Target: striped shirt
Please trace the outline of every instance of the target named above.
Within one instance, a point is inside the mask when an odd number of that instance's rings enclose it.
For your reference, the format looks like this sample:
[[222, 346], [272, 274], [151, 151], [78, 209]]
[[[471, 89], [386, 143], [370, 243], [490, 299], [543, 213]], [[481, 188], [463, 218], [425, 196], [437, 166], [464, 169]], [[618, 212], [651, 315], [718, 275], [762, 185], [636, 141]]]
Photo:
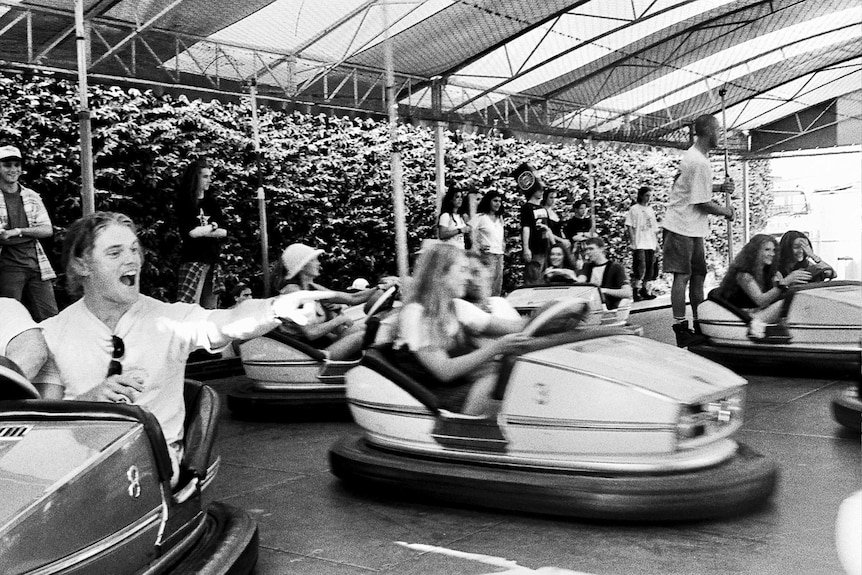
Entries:
[[[43, 202], [39, 194], [34, 191], [19, 184], [20, 192], [28, 222], [28, 226], [33, 226], [37, 227], [45, 225], [52, 225], [50, 218]], [[34, 238], [38, 263], [42, 280], [47, 281], [57, 277], [39, 240]], [[0, 201], [0, 227], [7, 228], [8, 224], [8, 217], [6, 205], [4, 201]], [[0, 245], [0, 252], [4, 248]]]

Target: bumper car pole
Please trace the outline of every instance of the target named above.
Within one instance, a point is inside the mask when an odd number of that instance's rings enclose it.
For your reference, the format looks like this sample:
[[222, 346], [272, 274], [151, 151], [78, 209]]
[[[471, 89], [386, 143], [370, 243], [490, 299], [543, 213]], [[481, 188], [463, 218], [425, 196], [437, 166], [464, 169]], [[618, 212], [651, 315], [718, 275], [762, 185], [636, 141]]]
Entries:
[[391, 154], [390, 159], [392, 196], [394, 212], [397, 265], [398, 275], [403, 285], [406, 285], [407, 277], [409, 273], [408, 266], [407, 241], [405, 203], [402, 181], [402, 167], [400, 151], [400, 145], [398, 141], [398, 106], [395, 95], [393, 58], [389, 24], [388, 2], [383, 2], [382, 8], [384, 31], [384, 58], [386, 85], [386, 102], [388, 113]]
[[[730, 179], [729, 168], [729, 155], [727, 141], [726, 103], [725, 98], [727, 90], [724, 88], [720, 88], [719, 93], [721, 99], [723, 146], [724, 158], [725, 180]], [[733, 260], [733, 239], [732, 220], [728, 219], [727, 224], [728, 265], [729, 267]], [[731, 194], [725, 194], [725, 203], [728, 208], [732, 207], [732, 203]]]
[[268, 252], [269, 247], [268, 236], [266, 202], [260, 159], [261, 154], [260, 147], [259, 122], [256, 97], [257, 93], [256, 80], [252, 78], [250, 84], [250, 103], [252, 115], [252, 125], [258, 188], [256, 192], [256, 198], [258, 202], [260, 226], [261, 255], [263, 279], [263, 297], [269, 297], [270, 293], [269, 261]]

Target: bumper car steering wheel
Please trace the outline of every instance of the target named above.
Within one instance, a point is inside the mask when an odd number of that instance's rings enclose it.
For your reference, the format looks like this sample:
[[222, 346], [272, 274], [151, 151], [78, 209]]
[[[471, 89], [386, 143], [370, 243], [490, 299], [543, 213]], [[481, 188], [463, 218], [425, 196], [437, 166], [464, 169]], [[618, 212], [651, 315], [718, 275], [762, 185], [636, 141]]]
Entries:
[[373, 316], [381, 312], [386, 311], [392, 308], [394, 304], [399, 291], [398, 286], [394, 285], [372, 296], [365, 305], [364, 311], [367, 317]]

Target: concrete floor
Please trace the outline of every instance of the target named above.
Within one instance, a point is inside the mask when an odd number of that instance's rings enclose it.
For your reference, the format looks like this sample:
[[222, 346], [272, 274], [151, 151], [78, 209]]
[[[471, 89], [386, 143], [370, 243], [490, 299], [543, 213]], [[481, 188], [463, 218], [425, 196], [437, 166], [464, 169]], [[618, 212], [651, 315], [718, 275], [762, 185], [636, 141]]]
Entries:
[[[798, 379], [749, 375], [747, 419], [738, 439], [779, 462], [781, 476], [777, 490], [768, 506], [736, 518], [679, 524], [625, 525], [430, 505], [417, 501], [392, 500], [347, 489], [328, 469], [327, 450], [340, 437], [355, 428], [353, 422], [336, 412], [305, 421], [255, 422], [234, 420], [226, 409], [217, 446], [223, 463], [211, 496], [247, 510], [256, 517], [261, 534], [257, 574], [356, 575], [372, 573], [431, 574], [541, 573], [546, 574], [769, 574], [830, 575], [843, 573], [835, 549], [835, 518], [840, 501], [862, 487], [862, 461], [859, 436], [846, 431], [831, 419], [830, 404], [846, 383], [832, 379]], [[645, 336], [670, 342], [669, 309], [660, 309], [632, 315], [632, 321], [645, 327]], [[227, 391], [236, 379], [211, 382], [220, 392]]]

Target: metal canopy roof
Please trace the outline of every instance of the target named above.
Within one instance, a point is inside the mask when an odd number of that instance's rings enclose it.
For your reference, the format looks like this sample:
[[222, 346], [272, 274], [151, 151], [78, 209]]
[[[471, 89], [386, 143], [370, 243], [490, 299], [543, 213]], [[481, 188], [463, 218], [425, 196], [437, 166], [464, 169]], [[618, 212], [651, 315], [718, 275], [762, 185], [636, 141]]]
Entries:
[[[90, 76], [99, 81], [128, 81], [239, 95], [253, 79], [261, 95], [288, 103], [384, 114], [384, 39], [390, 34], [401, 115], [561, 135], [684, 146], [689, 141], [688, 125], [701, 113], [719, 113], [724, 91], [728, 129], [738, 132], [764, 130], [779, 124], [783, 135], [764, 139], [764, 150], [801, 146], [807, 133], [834, 130], [834, 144], [859, 144], [862, 139], [862, 4], [857, 0], [582, 0], [577, 2], [548, 0], [317, 0], [85, 0], [85, 17], [90, 29]], [[76, 70], [73, 2], [69, 0], [0, 0], [0, 67], [70, 71]], [[835, 129], [848, 121], [854, 130]]]

